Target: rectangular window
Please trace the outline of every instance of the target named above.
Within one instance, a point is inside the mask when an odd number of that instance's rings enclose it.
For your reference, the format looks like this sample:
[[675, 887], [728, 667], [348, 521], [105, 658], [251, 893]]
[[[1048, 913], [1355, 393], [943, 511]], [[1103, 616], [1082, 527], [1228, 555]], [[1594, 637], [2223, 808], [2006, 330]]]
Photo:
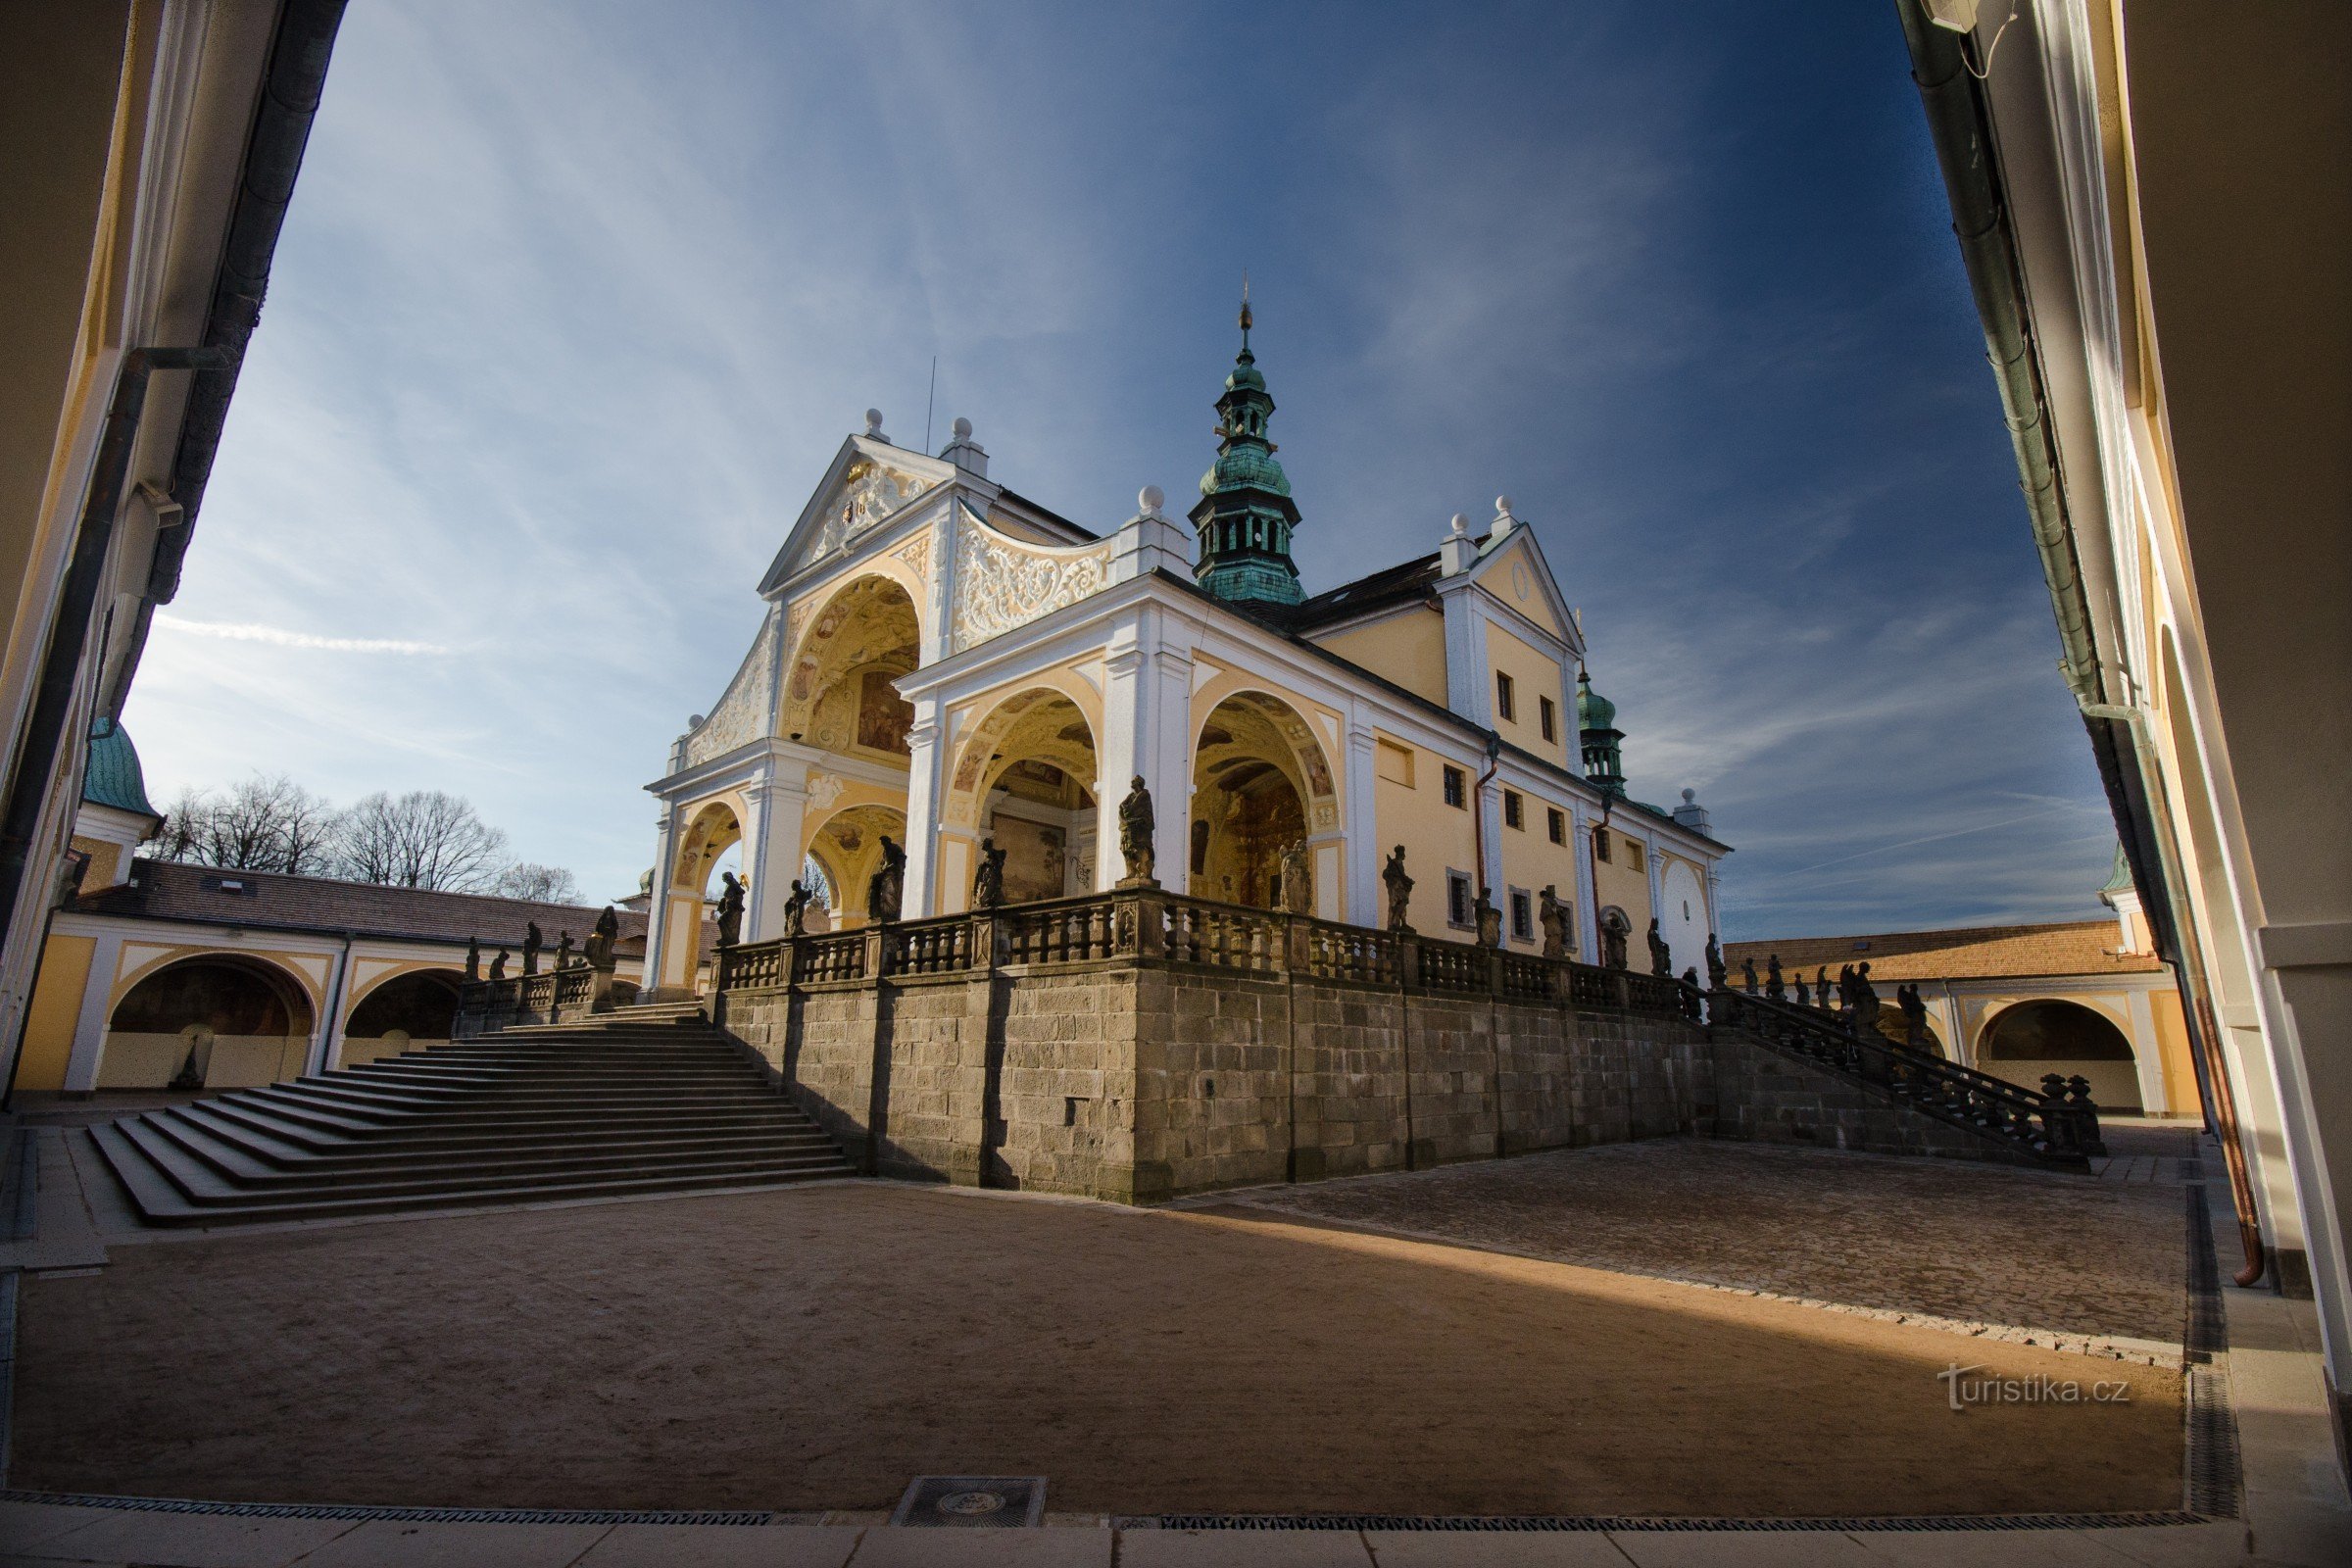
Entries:
[[1549, 696], [1539, 696], [1539, 713], [1542, 738], [1547, 742], [1557, 741], [1557, 707]]
[[1550, 844], [1565, 846], [1566, 824], [1566, 814], [1558, 808], [1547, 808], [1547, 834]]
[[1514, 888], [1509, 891], [1509, 910], [1512, 939], [1519, 941], [1533, 941], [1534, 929], [1532, 899], [1529, 891]]
[[1495, 671], [1497, 715], [1504, 720], [1515, 721], [1515, 693], [1513, 679], [1506, 673]]
[[1645, 869], [1644, 849], [1640, 843], [1628, 840], [1626, 847], [1628, 870], [1639, 873]]
[[1450, 926], [1466, 929], [1474, 924], [1474, 896], [1472, 880], [1468, 873], [1450, 870], [1447, 873], [1447, 919]]
[[1594, 859], [1605, 863], [1611, 859], [1610, 830], [1605, 827], [1596, 827], [1592, 831], [1592, 851]]
[[1506, 825], [1514, 829], [1524, 829], [1524, 805], [1522, 796], [1516, 791], [1506, 789], [1503, 793], [1503, 812]]
[[1462, 769], [1447, 764], [1443, 770], [1443, 796], [1446, 805], [1459, 808], [1466, 808], [1466, 776]]
[[1412, 789], [1415, 784], [1414, 769], [1415, 754], [1411, 748], [1382, 738], [1376, 745], [1376, 769], [1378, 778]]

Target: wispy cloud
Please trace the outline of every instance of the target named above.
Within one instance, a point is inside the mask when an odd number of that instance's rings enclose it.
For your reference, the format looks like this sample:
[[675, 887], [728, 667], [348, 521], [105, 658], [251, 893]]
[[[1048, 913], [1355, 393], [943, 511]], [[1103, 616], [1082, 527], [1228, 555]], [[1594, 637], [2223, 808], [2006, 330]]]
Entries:
[[402, 639], [330, 637], [261, 624], [208, 621], [188, 619], [160, 612], [153, 617], [156, 624], [192, 635], [230, 641], [258, 643], [292, 649], [415, 656], [446, 656], [454, 650], [439, 644]]

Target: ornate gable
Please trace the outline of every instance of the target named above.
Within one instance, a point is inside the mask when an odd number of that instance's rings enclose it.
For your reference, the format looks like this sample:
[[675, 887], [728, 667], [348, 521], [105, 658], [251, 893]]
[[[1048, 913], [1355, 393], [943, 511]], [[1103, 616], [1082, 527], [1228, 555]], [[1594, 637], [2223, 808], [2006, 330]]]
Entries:
[[759, 587], [763, 596], [805, 569], [830, 559], [844, 559], [857, 555], [863, 544], [958, 474], [951, 465], [865, 437], [847, 439]]

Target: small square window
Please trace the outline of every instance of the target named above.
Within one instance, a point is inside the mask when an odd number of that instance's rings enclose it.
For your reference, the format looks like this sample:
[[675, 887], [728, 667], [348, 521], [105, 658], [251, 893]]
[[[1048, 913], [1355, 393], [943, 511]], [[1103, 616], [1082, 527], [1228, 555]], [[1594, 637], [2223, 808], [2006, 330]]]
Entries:
[[1532, 941], [1534, 937], [1533, 907], [1530, 892], [1514, 888], [1509, 891], [1509, 907], [1512, 938], [1519, 941]]
[[1605, 827], [1594, 827], [1592, 831], [1592, 852], [1595, 859], [1602, 862], [1611, 861], [1611, 839], [1610, 830]]
[[1557, 708], [1552, 699], [1546, 696], [1539, 696], [1539, 715], [1542, 738], [1547, 742], [1557, 741]]
[[1524, 799], [1517, 791], [1505, 790], [1503, 794], [1503, 811], [1505, 824], [1512, 829], [1524, 829]]
[[1462, 769], [1447, 764], [1443, 771], [1443, 793], [1445, 804], [1450, 807], [1461, 808], [1466, 807], [1466, 775]]
[[1449, 870], [1447, 874], [1447, 919], [1450, 926], [1466, 929], [1472, 926], [1474, 918], [1474, 895], [1471, 878], [1468, 873]]
[[1376, 769], [1378, 778], [1409, 788], [1415, 787], [1414, 764], [1415, 755], [1412, 748], [1382, 738], [1376, 745]]
[[1495, 675], [1496, 685], [1496, 705], [1499, 717], [1505, 720], [1516, 721], [1514, 682], [1509, 674], [1497, 671]]
[[1566, 814], [1558, 808], [1547, 808], [1547, 834], [1550, 844], [1564, 846], [1566, 839]]
[[1629, 871], [1642, 872], [1645, 869], [1645, 860], [1643, 848], [1640, 843], [1629, 840], [1626, 845], [1627, 864]]

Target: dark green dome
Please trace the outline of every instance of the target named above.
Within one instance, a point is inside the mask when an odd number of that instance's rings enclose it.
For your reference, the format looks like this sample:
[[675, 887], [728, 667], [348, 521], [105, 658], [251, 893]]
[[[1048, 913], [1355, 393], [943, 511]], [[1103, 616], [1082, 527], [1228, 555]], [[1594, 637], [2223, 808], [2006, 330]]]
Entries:
[[1588, 675], [1580, 672], [1577, 705], [1579, 729], [1592, 730], [1611, 729], [1615, 727], [1616, 710], [1613, 703], [1592, 690]]
[[1258, 446], [1236, 444], [1227, 448], [1200, 479], [1200, 490], [1204, 496], [1247, 487], [1266, 491], [1288, 498], [1292, 493], [1284, 470], [1273, 454]]
[[82, 798], [87, 803], [149, 816], [159, 815], [145, 794], [141, 762], [127, 733], [118, 722], [101, 716], [92, 726]]

